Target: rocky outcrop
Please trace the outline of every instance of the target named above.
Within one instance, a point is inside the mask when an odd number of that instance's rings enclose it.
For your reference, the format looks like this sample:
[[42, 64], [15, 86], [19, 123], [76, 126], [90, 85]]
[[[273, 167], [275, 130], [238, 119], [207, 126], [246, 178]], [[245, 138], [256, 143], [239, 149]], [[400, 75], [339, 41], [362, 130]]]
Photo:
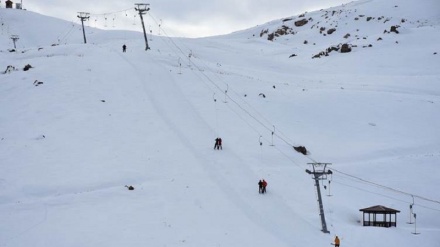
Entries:
[[332, 29], [327, 30], [327, 34], [329, 34], [329, 35], [336, 31], [336, 29], [334, 28], [330, 28]]
[[300, 19], [302, 20], [295, 21], [294, 25], [297, 27], [300, 27], [305, 25], [309, 22], [308, 21], [307, 19]]
[[268, 33], [268, 29], [264, 30], [263, 29], [260, 33], [260, 37], [261, 37], [266, 34], [268, 35], [267, 39], [271, 41], [272, 41], [277, 37], [283, 36], [284, 35], [295, 34], [295, 33], [292, 28], [289, 27], [285, 25], [282, 26], [282, 27], [278, 29], [274, 32], [270, 33]]
[[393, 32], [397, 34], [400, 32], [396, 29], [400, 26], [395, 25], [397, 26], [391, 26], [390, 31], [391, 32]]
[[351, 52], [352, 49], [351, 49], [350, 45], [346, 44], [343, 44], [341, 47], [341, 53], [347, 53]]

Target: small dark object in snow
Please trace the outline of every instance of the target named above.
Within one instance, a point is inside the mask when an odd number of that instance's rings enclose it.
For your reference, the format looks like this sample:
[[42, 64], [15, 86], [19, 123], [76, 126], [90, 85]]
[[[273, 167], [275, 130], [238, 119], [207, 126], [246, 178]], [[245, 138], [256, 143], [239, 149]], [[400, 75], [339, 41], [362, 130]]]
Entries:
[[24, 66], [23, 70], [26, 71], [27, 71], [31, 68], [34, 68], [29, 64], [28, 64]]
[[43, 82], [36, 80], [35, 80], [33, 84], [35, 85], [33, 86], [37, 86], [43, 84]]
[[289, 56], [289, 58], [297, 56], [296, 54], [293, 54]]
[[302, 19], [300, 20], [295, 22], [294, 25], [297, 27], [303, 26], [308, 23], [308, 20], [306, 19]]
[[396, 29], [400, 26], [397, 25], [395, 26], [391, 26], [390, 31], [391, 32], [396, 32], [394, 33], [399, 34], [399, 31]]
[[351, 47], [347, 44], [343, 44], [341, 47], [341, 48], [340, 52], [342, 53], [346, 53], [351, 52]]
[[307, 149], [303, 146], [296, 146], [298, 147], [293, 146], [294, 149], [298, 152], [302, 153], [303, 155], [307, 155]]
[[101, 100], [101, 102], [107, 102], [105, 100]]
[[273, 86], [274, 90], [276, 88], [274, 84]]
[[435, 55], [437, 55], [437, 52], [432, 53]]
[[124, 186], [128, 188], [128, 190], [134, 190], [134, 187], [130, 185], [131, 186], [126, 186], [128, 185]]
[[334, 28], [330, 29], [327, 31], [327, 35], [328, 33], [329, 35], [336, 31], [336, 29]]
[[3, 73], [4, 74], [10, 73], [15, 70], [15, 67], [11, 65], [8, 65], [6, 69]]
[[265, 94], [261, 93], [258, 95], [264, 98], [266, 97]]

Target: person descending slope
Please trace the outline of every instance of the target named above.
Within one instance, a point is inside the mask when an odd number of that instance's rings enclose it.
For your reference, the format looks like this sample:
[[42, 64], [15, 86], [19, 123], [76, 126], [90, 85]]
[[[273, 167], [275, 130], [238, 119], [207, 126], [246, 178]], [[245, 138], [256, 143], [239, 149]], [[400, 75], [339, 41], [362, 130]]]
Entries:
[[127, 48], [125, 44], [122, 46], [123, 52], [126, 52], [126, 48]]

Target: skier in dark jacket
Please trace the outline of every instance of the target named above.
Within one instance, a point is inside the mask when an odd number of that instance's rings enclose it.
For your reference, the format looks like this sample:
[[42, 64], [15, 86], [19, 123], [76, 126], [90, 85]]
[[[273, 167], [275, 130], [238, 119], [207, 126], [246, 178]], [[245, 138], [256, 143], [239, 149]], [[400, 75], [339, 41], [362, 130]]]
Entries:
[[216, 149], [219, 149], [219, 138], [216, 138], [215, 141], [214, 151]]
[[125, 44], [121, 47], [123, 48], [123, 52], [126, 52], [126, 48], [127, 48]]
[[262, 180], [259, 180], [258, 184], [259, 186], [259, 193], [261, 194], [263, 190], [263, 184]]

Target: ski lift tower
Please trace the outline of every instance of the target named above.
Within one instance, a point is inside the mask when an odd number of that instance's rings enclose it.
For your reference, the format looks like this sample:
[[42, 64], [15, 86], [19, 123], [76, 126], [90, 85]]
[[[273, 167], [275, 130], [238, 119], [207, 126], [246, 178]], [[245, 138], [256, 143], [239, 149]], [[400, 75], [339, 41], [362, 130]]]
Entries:
[[87, 43], [86, 38], [84, 26], [84, 21], [89, 19], [90, 17], [90, 13], [84, 12], [78, 12], [78, 16], [77, 17], [81, 19], [82, 27], [84, 41], [85, 45]]
[[138, 6], [134, 9], [139, 12], [139, 16], [140, 16], [143, 29], [144, 37], [146, 45], [146, 46], [145, 50], [149, 50], [150, 48], [148, 44], [148, 42], [145, 27], [143, 17], [144, 13], [150, 10], [149, 5], [149, 4], [138, 3], [134, 5]]
[[330, 233], [327, 229], [326, 221], [325, 218], [323, 205], [319, 181], [322, 180], [326, 180], [328, 175], [332, 174], [332, 170], [326, 170], [327, 166], [332, 164], [330, 163], [308, 163], [308, 165], [312, 165], [313, 171], [306, 169], [306, 173], [313, 175], [313, 179], [315, 180], [315, 186], [317, 191], [319, 206], [321, 220], [322, 228], [322, 232], [326, 233]]
[[11, 35], [11, 37], [12, 41], [13, 39], [14, 49], [16, 49], [16, 42], [19, 38], [19, 36], [17, 35]]

